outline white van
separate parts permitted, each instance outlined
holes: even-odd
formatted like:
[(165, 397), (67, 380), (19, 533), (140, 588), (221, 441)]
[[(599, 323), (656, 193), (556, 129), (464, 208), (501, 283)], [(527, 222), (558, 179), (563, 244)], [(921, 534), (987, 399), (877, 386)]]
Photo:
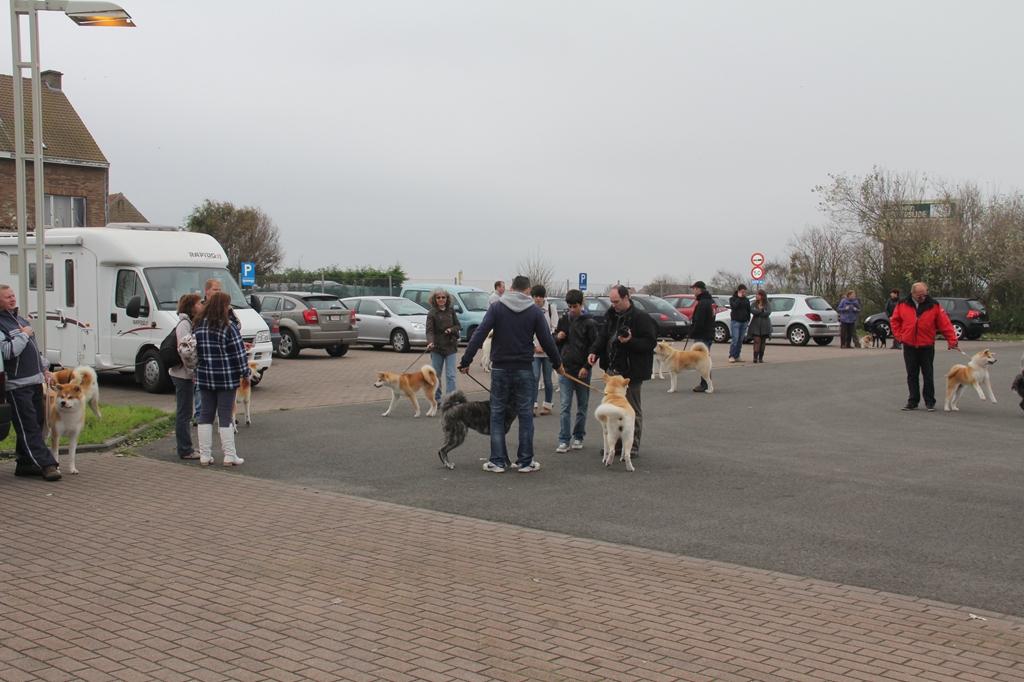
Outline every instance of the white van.
[[(98, 370), (115, 370), (133, 374), (150, 393), (168, 390), (171, 384), (157, 352), (161, 342), (177, 324), (177, 301), (184, 293), (204, 294), (205, 282), (212, 277), (220, 280), (240, 321), (243, 340), (254, 345), (248, 359), (257, 364), (257, 375), (271, 366), (272, 348), (269, 329), (260, 315), (249, 306), (235, 278), (226, 268), (228, 261), (222, 246), (210, 235), (184, 231), (177, 227), (138, 223), (122, 223), (100, 228), (55, 228), (46, 230), (45, 282), (47, 302), (46, 319), (46, 359), (67, 368), (86, 364)], [(17, 234), (0, 235), (0, 281), (18, 289)], [(19, 292), (18, 303), (23, 317), (36, 319), (37, 285), (35, 238), (30, 233), (28, 258), (29, 296)]]

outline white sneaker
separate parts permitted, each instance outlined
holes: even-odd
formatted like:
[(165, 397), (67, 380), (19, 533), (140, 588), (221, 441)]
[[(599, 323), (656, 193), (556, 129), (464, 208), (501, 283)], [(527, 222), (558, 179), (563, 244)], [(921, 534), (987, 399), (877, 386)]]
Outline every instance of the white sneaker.
[(573, 450), (582, 450), (583, 448), (583, 444), (582, 440), (577, 439), (573, 441), (571, 448)]
[(502, 473), (506, 470), (502, 467), (496, 466), (492, 462), (488, 461), (483, 466), (483, 470), (494, 473)]
[(540, 464), (535, 460), (528, 465), (519, 468), (519, 473), (530, 473), (536, 471), (540, 469)]
[(569, 445), (566, 443), (559, 443), (558, 447), (556, 449), (556, 453), (565, 453), (569, 451)]

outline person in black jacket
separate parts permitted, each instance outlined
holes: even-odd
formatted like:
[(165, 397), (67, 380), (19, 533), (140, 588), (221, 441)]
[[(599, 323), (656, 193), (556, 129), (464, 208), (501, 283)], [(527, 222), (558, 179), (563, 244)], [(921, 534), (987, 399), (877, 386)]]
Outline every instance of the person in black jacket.
[(729, 363), (740, 363), (745, 362), (740, 356), (746, 332), (751, 316), (750, 302), (747, 296), (747, 288), (741, 283), (730, 298), (731, 341), (729, 357)]
[(588, 362), (591, 366), (598, 363), (606, 372), (630, 379), (626, 397), (635, 412), (634, 439), (631, 454), (632, 459), (638, 457), (642, 431), (642, 418), (641, 391), (643, 382), (651, 377), (653, 368), (653, 353), (657, 343), (657, 328), (651, 316), (635, 308), (631, 302), (628, 288), (621, 285), (612, 288), (609, 294), (611, 308), (606, 312), (605, 321), (589, 351)]
[[(696, 302), (691, 322), (691, 337), (696, 341), (704, 342), (710, 352), (715, 336), (715, 317), (712, 297), (703, 281), (698, 280), (690, 287), (696, 297)], [(708, 385), (703, 376), (699, 385), (693, 388), (694, 392), (706, 392)]]
[[(900, 292), (898, 288), (893, 288), (890, 293), (890, 298), (886, 304), (885, 311), (887, 318), (891, 319), (900, 298)], [(900, 341), (894, 338), (894, 340), (892, 348), (897, 350), (901, 349)]]
[[(570, 449), (570, 428), (572, 401), (575, 394), (577, 405), (577, 415), (571, 432), (572, 440), (571, 449), (576, 450), (582, 449), (585, 436), (590, 394), (589, 388), (591, 375), (588, 359), (589, 350), (597, 338), (597, 326), (589, 311), (583, 308), (583, 292), (575, 289), (568, 291), (565, 298), (569, 310), (560, 317), (555, 329), (555, 338), (566, 373), (558, 376), (561, 398), (559, 442), (556, 452), (563, 453)], [(567, 377), (573, 377), (583, 381), (586, 385), (576, 383)]]

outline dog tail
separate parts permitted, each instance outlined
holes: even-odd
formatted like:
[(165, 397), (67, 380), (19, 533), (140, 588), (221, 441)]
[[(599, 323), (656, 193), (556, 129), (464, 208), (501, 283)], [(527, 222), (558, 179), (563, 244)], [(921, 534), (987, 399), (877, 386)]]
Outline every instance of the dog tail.
[(462, 391), (457, 390), (452, 393), (445, 396), (441, 404), (440, 409), (442, 413), (458, 404), (463, 404), (467, 402), (467, 399)]
[(91, 367), (85, 366), (79, 366), (73, 370), (71, 384), (79, 384), (85, 387), (96, 384), (98, 380), (96, 373)]
[(701, 353), (708, 356), (708, 347), (702, 342), (695, 342), (690, 350)]
[(953, 366), (949, 372), (946, 375), (947, 378), (950, 378), (960, 370), (963, 369), (967, 369), (967, 366), (960, 364), (958, 364)]
[(439, 384), (439, 380), (435, 371), (431, 365), (425, 365), (421, 368), (421, 372), (427, 382), (432, 388), (436, 388)]

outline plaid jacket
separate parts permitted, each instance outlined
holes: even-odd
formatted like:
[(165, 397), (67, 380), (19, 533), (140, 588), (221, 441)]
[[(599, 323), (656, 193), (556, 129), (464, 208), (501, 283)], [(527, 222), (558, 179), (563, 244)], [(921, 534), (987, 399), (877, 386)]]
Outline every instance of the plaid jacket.
[(247, 363), (247, 356), (240, 333), (234, 326), (230, 324), (219, 330), (212, 329), (204, 320), (194, 331), (197, 343), (197, 351), (199, 363), (196, 373), (196, 380), (199, 388), (209, 390), (237, 390), (241, 378), (250, 376), (251, 371)]

